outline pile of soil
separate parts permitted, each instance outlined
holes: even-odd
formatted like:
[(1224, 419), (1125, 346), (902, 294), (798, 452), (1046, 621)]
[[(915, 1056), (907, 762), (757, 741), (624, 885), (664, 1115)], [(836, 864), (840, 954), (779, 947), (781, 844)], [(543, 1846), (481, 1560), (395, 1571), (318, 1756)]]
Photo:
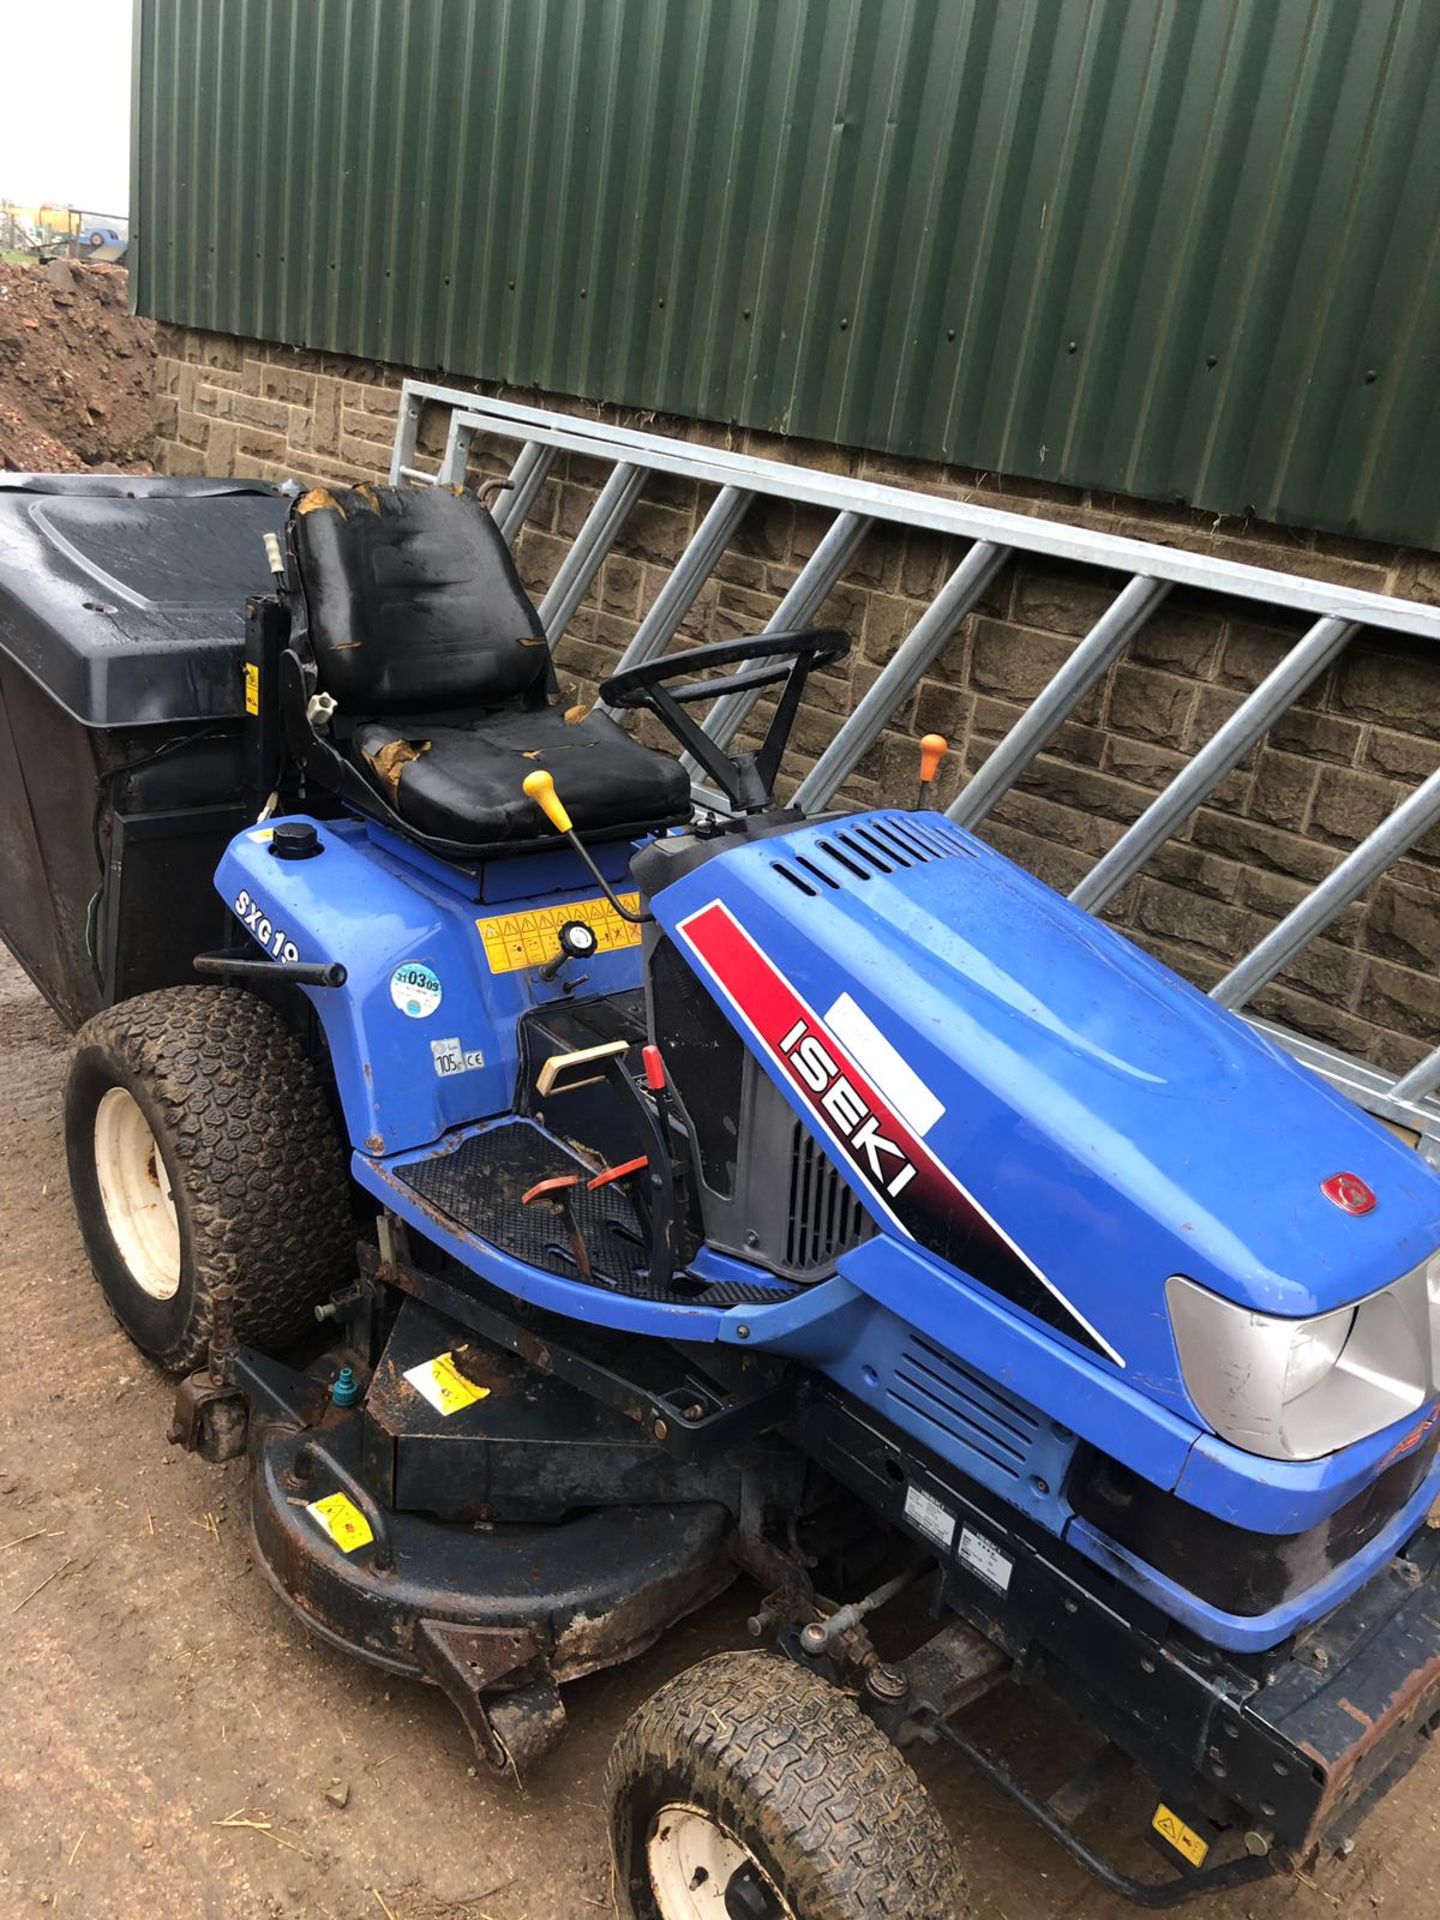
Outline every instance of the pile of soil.
[(154, 439), (155, 324), (128, 313), (128, 276), (123, 268), (58, 260), (45, 265), (0, 263), (0, 471), (142, 470), (148, 468)]

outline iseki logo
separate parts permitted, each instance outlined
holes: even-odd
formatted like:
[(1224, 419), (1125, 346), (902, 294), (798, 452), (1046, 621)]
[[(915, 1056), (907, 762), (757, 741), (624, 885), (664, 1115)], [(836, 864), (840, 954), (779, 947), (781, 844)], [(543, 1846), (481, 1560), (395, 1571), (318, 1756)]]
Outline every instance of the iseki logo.
[(1377, 1198), (1374, 1192), (1362, 1178), (1352, 1172), (1344, 1171), (1331, 1176), (1320, 1183), (1322, 1192), (1335, 1206), (1352, 1215), (1363, 1215), (1375, 1210)]
[(915, 1176), (916, 1169), (904, 1147), (881, 1131), (882, 1122), (805, 1020), (800, 1018), (778, 1043), (802, 1087), (811, 1094), (837, 1134), (846, 1141), (854, 1158), (878, 1188), (892, 1199), (898, 1196)]

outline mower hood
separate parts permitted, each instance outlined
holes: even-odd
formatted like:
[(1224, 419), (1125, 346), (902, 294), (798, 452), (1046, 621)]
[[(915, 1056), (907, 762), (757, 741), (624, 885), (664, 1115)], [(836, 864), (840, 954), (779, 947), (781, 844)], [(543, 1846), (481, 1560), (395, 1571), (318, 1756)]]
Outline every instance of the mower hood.
[[(1296, 1317), (1348, 1304), (1404, 1275), (1440, 1246), (1440, 1180), (1411, 1150), (1247, 1025), (942, 815), (881, 812), (729, 847), (658, 892), (652, 908), (802, 1118), (813, 1126), (884, 1231), (913, 1241), (1167, 1399), (1184, 1400), (1166, 1306), (1166, 1280), (1178, 1273), (1247, 1308)], [(1367, 1211), (1350, 1211), (1325, 1190), (1337, 1174), (1355, 1176), (1376, 1198)]]

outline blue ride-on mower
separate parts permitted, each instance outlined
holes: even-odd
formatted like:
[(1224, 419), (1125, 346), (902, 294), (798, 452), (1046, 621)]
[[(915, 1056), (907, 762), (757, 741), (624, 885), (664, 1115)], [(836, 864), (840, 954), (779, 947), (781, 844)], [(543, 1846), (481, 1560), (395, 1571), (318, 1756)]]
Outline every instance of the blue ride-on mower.
[[(241, 808), (213, 878), (229, 925), (183, 979), (103, 1005), (76, 1038), (65, 1119), (76, 1209), (101, 1287), (138, 1347), (184, 1377), (171, 1438), (211, 1459), (249, 1453), (258, 1561), (311, 1633), (451, 1698), (486, 1765), (523, 1778), (562, 1734), (567, 1681), (634, 1656), (741, 1575), (754, 1582), (753, 1647), (709, 1658), (654, 1693), (619, 1736), (606, 1782), (619, 1911), (633, 1920), (949, 1920), (966, 1910), (961, 1865), (906, 1749), (948, 1744), (1110, 1886), (1156, 1907), (1298, 1866), (1343, 1840), (1440, 1723), (1440, 1536), (1425, 1525), (1439, 1487), (1440, 1181), (1415, 1152), (1236, 1018), (923, 802), (940, 741), (924, 742), (919, 805), (804, 817), (773, 792), (808, 677), (846, 652), (843, 632), (796, 630), (681, 649), (613, 674), (595, 710), (562, 709), (544, 632), (492, 517), (472, 493), (363, 487), (245, 500), (247, 554), (271, 545), (244, 629)], [(1096, 1735), (1094, 1757), (1046, 1797), (972, 1737), (964, 1710), (1006, 1681), (1051, 1689)], [(1084, 1816), (1122, 1763), (1154, 1785), (1144, 1816), (1165, 1871), (1124, 1871), (1083, 1837)], [(696, 723), (697, 702), (768, 688), (764, 740), (723, 752)], [(643, 745), (614, 718), (643, 710), (727, 802), (696, 813), (681, 758)], [(116, 551), (127, 506), (107, 501)], [(178, 887), (153, 912), (189, 911)]]

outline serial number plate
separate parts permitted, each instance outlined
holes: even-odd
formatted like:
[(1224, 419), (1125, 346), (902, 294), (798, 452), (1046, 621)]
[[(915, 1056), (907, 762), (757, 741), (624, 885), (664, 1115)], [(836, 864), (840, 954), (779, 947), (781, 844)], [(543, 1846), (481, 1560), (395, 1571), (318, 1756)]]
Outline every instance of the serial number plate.
[(958, 1557), (983, 1579), (1002, 1593), (1008, 1591), (1014, 1563), (1012, 1559), (985, 1537), (966, 1526), (961, 1532), (957, 1548)]
[(937, 1544), (948, 1551), (954, 1536), (957, 1517), (945, 1504), (919, 1487), (912, 1485), (907, 1488), (905, 1499), (905, 1515), (920, 1531)]

